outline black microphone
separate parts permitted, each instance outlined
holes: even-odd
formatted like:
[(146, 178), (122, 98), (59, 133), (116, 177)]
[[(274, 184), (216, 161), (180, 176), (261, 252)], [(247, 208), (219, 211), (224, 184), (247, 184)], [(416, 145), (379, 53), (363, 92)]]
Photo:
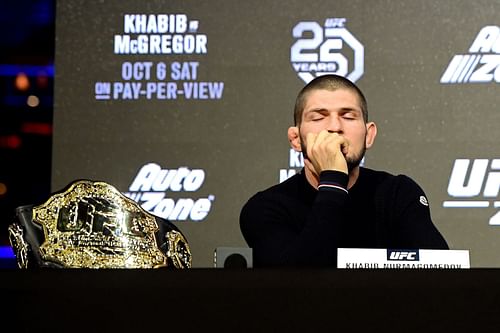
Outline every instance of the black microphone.
[(245, 257), (240, 254), (236, 253), (233, 253), (226, 258), (224, 262), (224, 268), (247, 268), (247, 262), (245, 258)]
[(214, 266), (220, 268), (251, 268), (253, 264), (252, 261), (252, 249), (247, 247), (217, 247), (214, 252)]

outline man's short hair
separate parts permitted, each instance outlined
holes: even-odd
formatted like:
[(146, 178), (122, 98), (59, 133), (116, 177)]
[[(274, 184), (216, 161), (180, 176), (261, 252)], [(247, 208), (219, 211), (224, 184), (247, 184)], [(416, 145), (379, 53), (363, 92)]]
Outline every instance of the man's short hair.
[(364, 123), (368, 122), (368, 112), (366, 98), (362, 92), (355, 84), (345, 77), (333, 74), (325, 74), (317, 77), (308, 83), (299, 93), (295, 102), (294, 115), (294, 122), (295, 126), (300, 126), (305, 105), (309, 92), (316, 90), (325, 90), (334, 91), (338, 89), (348, 89), (354, 92), (358, 95), (361, 109), (363, 115)]

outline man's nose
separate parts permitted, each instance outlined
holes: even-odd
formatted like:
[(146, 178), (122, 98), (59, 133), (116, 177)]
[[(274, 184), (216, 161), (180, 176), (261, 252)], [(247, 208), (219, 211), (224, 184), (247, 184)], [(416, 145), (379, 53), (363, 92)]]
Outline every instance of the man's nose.
[(327, 127), (328, 132), (333, 133), (342, 133), (342, 126), (341, 119), (337, 116), (332, 116), (330, 120), (329, 118), (328, 129)]

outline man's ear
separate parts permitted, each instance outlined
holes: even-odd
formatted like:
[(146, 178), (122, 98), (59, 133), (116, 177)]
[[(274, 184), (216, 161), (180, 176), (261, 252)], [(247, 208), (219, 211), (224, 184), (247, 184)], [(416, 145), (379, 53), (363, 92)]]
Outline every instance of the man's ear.
[(296, 151), (299, 152), (301, 152), (301, 144), (300, 135), (298, 127), (294, 126), (293, 127), (289, 127), (288, 132), (288, 139), (292, 148)]
[(375, 123), (373, 122), (368, 122), (366, 125), (367, 130), (367, 134), (365, 140), (366, 148), (368, 149), (372, 147), (374, 143), (377, 133), (377, 127)]

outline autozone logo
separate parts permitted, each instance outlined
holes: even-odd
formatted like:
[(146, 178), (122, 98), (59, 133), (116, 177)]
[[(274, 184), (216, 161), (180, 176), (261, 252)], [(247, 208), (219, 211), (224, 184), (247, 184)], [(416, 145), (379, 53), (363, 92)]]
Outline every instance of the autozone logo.
[(394, 261), (418, 261), (419, 259), (419, 251), (417, 250), (412, 251), (406, 250), (394, 250), (388, 249), (387, 252), (387, 260)]
[(305, 21), (297, 23), (292, 30), (292, 34), (296, 41), (291, 47), (290, 57), (292, 65), (297, 74), (306, 84), (316, 77), (327, 74), (336, 74), (344, 76), (355, 83), (364, 73), (364, 46), (346, 29), (345, 25), (347, 20), (344, 18), (326, 18), (323, 28), (319, 23), (311, 21)]
[(167, 192), (173, 193), (186, 192), (197, 192), (205, 182), (205, 171), (202, 169), (191, 169), (187, 167), (180, 167), (176, 169), (164, 169), (159, 165), (155, 163), (149, 163), (142, 166), (129, 188), (129, 192), (123, 194), (137, 202), (147, 211), (153, 214), (171, 221), (183, 221), (187, 220), (196, 221), (201, 221), (205, 219), (211, 210), (212, 203), (215, 199), (215, 195), (209, 195), (208, 197), (194, 198), (192, 193), (187, 197), (175, 199), (167, 196)]
[[(453, 166), (450, 177), (447, 191), (449, 196), (454, 200), (448, 200), (443, 202), (443, 208), (477, 208), (500, 207), (500, 201), (497, 200), (500, 189), (500, 159), (456, 159)], [(489, 219), (489, 225), (500, 225), (500, 210)]]
[(500, 27), (491, 25), (482, 28), (476, 37), (469, 49), (468, 54), (458, 54), (454, 56), (439, 81), (444, 84), (479, 83), (500, 82)]

